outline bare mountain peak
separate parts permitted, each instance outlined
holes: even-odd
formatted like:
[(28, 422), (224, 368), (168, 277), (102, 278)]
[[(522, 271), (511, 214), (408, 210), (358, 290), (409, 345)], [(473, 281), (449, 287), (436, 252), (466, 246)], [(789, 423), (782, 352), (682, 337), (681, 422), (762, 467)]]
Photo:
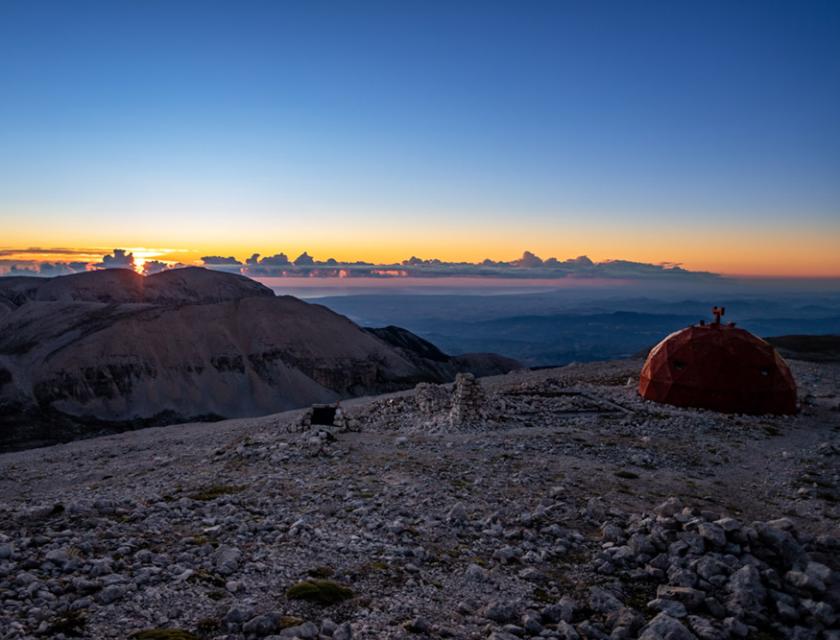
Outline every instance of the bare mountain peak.
[(228, 301), (257, 296), (274, 297), (271, 289), (245, 276), (214, 271), (197, 266), (170, 270), (147, 276), (141, 275), (132, 270), (119, 268), (91, 271), (45, 279), (29, 278), (21, 282), (10, 283), (4, 287), (0, 280), (0, 297), (8, 290), (17, 294), (18, 305), (27, 300), (62, 302), (90, 302), (168, 304), (202, 304)]

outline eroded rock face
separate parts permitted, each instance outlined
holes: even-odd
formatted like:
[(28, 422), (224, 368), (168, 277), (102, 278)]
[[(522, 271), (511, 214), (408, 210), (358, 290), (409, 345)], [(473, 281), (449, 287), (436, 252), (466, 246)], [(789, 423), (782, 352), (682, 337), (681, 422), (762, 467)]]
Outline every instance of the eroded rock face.
[(457, 373), (471, 373), (477, 376), (487, 376), (503, 374), (522, 367), (519, 363), (509, 358), (491, 353), (471, 353), (453, 356), (445, 354), (431, 343), (404, 329), (392, 326), (381, 328), (366, 328), (365, 330), (391, 346), (403, 357), (425, 372), (425, 379), (439, 382), (452, 380)]
[(9, 370), (14, 383), (3, 386), (3, 395), (21, 397), (40, 407), (48, 407), (67, 415), (113, 421), (149, 418), (166, 411), (185, 417), (200, 415), (241, 416), (273, 412), (316, 402), (329, 402), (345, 396), (368, 391), (414, 372), (413, 367), (341, 316), (292, 298), (253, 297), (222, 303), (168, 307), (121, 305), (117, 310), (82, 302), (82, 309), (60, 303), (26, 304), (6, 324), (19, 320), (0, 341), (4, 369)]

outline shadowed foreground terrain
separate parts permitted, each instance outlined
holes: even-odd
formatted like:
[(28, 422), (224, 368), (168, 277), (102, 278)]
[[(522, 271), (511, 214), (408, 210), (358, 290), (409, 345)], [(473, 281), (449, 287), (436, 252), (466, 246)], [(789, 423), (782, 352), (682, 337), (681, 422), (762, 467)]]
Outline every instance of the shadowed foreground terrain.
[(417, 390), (346, 402), (342, 427), (307, 426), (302, 410), (249, 419), (143, 430), (0, 456), (0, 639), (75, 636), (94, 638), (245, 638), (553, 638), (837, 638), (840, 609), (840, 497), (837, 365), (792, 362), (803, 405), (798, 416), (745, 418), (641, 402), (635, 391), (641, 361), (629, 360), (509, 374), (477, 381), (461, 376), (454, 386), (420, 385)]
[(811, 293), (806, 289), (794, 292), (780, 286), (762, 290), (759, 282), (697, 289), (688, 283), (680, 290), (658, 291), (638, 284), (622, 287), (548, 291), (540, 293), (517, 292), (501, 295), (475, 295), (476, 290), (444, 294), (378, 293), (316, 298), (318, 302), (364, 326), (397, 325), (425, 338), (444, 350), (457, 353), (467, 351), (503, 353), (529, 366), (559, 366), (570, 363), (626, 358), (654, 345), (664, 336), (708, 317), (713, 305), (726, 307), (726, 319), (760, 337), (796, 335), (804, 338), (821, 334), (840, 334), (840, 301), (835, 284)]

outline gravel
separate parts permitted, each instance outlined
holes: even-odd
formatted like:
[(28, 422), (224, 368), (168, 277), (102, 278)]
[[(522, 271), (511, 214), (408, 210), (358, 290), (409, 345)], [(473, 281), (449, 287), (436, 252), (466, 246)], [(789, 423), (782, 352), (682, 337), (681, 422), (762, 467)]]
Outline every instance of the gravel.
[[(0, 638), (122, 638), (157, 628), (210, 639), (538, 638), (789, 638), (840, 639), (840, 510), (838, 496), (839, 417), (831, 400), (840, 379), (837, 366), (793, 363), (803, 398), (802, 412), (792, 417), (731, 416), (643, 403), (625, 381), (638, 373), (639, 361), (619, 361), (520, 373), (438, 387), (343, 403), (341, 425), (309, 425), (300, 411), (245, 420), (150, 429), (0, 456)], [(319, 586), (317, 598), (298, 599), (290, 589), (303, 582)]]

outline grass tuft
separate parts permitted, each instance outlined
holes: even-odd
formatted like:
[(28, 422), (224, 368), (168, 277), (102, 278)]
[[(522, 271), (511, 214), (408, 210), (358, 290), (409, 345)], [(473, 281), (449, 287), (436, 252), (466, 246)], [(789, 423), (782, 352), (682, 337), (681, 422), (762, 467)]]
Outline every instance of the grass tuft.
[(354, 593), (350, 588), (330, 580), (318, 579), (308, 579), (297, 583), (287, 590), (287, 594), (288, 598), (308, 601), (324, 605), (328, 605), (335, 604), (354, 597)]
[(301, 625), (305, 622), (303, 619), (298, 617), (289, 615), (286, 615), (281, 617), (277, 625), (280, 630)]
[(245, 486), (218, 484), (220, 485), (212, 485), (203, 489), (201, 489), (189, 495), (188, 497), (197, 501), (210, 501), (226, 495), (230, 495), (239, 493), (244, 490)]
[(613, 474), (617, 477), (625, 479), (637, 479), (641, 476), (633, 472), (625, 470), (619, 470)]
[(54, 620), (46, 630), (45, 635), (51, 636), (61, 634), (67, 637), (81, 637), (85, 636), (84, 629), (86, 622), (85, 616), (76, 611), (72, 611)]
[(334, 573), (333, 569), (327, 566), (320, 566), (309, 570), (307, 572), (308, 575), (313, 578), (324, 579), (330, 578)]

